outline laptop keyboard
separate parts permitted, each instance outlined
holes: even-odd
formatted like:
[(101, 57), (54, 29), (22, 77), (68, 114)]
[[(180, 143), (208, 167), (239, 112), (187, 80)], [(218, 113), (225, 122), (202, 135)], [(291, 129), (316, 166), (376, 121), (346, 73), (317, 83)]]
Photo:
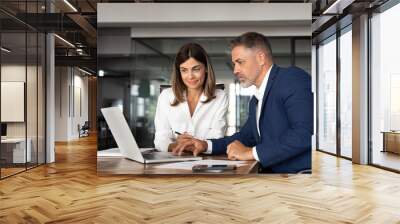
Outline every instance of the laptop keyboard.
[(188, 156), (192, 157), (194, 155), (189, 154), (185, 154), (181, 156), (176, 156), (170, 153), (164, 152), (153, 152), (149, 153), (144, 153), (142, 154), (144, 159), (147, 160), (164, 159), (175, 158), (180, 157), (184, 157)]
[(142, 154), (144, 159), (146, 160), (150, 160), (154, 159), (154, 154), (146, 153), (144, 154)]

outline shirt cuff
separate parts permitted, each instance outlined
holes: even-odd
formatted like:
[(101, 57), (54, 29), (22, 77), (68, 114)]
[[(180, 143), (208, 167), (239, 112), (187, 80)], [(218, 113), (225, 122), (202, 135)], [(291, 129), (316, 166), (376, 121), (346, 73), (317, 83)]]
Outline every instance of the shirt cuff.
[(156, 142), (155, 140), (154, 146), (155, 144), (155, 148), (161, 151), (168, 152), (169, 145), (175, 142), (173, 142), (168, 138), (158, 138)]
[(212, 154), (212, 141), (210, 140), (206, 140), (208, 146), (206, 152), (203, 153), (207, 154)]
[(255, 145), (252, 149), (252, 153), (254, 158), (255, 158), (255, 160), (259, 162), (259, 159), (256, 149)]

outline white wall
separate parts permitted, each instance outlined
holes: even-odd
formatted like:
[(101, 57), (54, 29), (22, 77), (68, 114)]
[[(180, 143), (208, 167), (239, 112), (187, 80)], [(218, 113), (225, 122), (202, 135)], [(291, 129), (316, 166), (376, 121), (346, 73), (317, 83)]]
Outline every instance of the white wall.
[[(55, 141), (67, 141), (79, 138), (78, 128), (78, 124), (83, 125), (88, 119), (88, 78), (81, 72), (75, 68), (69, 67), (56, 67), (55, 100)], [(79, 105), (81, 105), (82, 112), (80, 114)]]
[(197, 23), (215, 22), (222, 23), (237, 22), (241, 23), (258, 21), (263, 22), (275, 22), (273, 23), (296, 21), (311, 21), (311, 3), (301, 3), (297, 4), (293, 3), (276, 3), (272, 4), (266, 3), (238, 3), (234, 4), (228, 3), (213, 3), (211, 8), (209, 3), (139, 3), (133, 4), (127, 3), (123, 4), (119, 3), (100, 3), (98, 6), (98, 22), (104, 26), (125, 25), (129, 24), (133, 25), (141, 23), (169, 23), (167, 22), (182, 23), (190, 22)]
[[(83, 76), (81, 75), (83, 74), (76, 70), (74, 72), (74, 83), (73, 83), (75, 91), (73, 92), (74, 96), (73, 95), (74, 101), (74, 106), (72, 116), (73, 117), (71, 127), (72, 127), (71, 132), (72, 139), (73, 138), (77, 138), (79, 137), (78, 128), (78, 123), (81, 127), (83, 125), (85, 121), (88, 121), (88, 78), (87, 76)], [(79, 98), (79, 94), (77, 90), (80, 90), (80, 100)], [(80, 103), (81, 108), (78, 107)], [(80, 112), (79, 109), (81, 109), (82, 110)], [(79, 103), (79, 99), (81, 102)], [(79, 72), (78, 74), (76, 73)]]
[(214, 3), (211, 8), (209, 3), (171, 3), (167, 4), (159, 3), (139, 3), (133, 4), (125, 3), (99, 3), (97, 7), (98, 11), (98, 27), (132, 27), (132, 37), (179, 37), (222, 36), (226, 37), (231, 36), (237, 36), (244, 32), (252, 30), (257, 31), (268, 36), (307, 36), (311, 35), (311, 3), (292, 3), (288, 4), (284, 3), (276, 3), (272, 4), (264, 3)]
[(68, 94), (69, 90), (68, 91), (70, 81), (70, 77), (68, 74), (68, 67), (56, 67), (55, 70), (55, 141), (68, 141), (68, 126), (69, 108), (68, 104), (69, 96)]

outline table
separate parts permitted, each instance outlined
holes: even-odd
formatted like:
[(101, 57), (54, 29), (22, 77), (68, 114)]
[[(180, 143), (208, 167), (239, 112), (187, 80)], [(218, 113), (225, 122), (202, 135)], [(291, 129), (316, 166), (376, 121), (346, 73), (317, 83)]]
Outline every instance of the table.
[[(246, 165), (238, 167), (234, 170), (227, 171), (215, 173), (209, 172), (195, 172), (195, 173), (190, 170), (172, 169), (164, 169), (154, 168), (161, 164), (144, 164), (121, 157), (97, 156), (97, 173), (99, 176), (120, 175), (181, 175), (235, 175), (252, 174), (256, 174), (258, 169), (258, 165), (257, 161), (247, 161)], [(206, 156), (202, 159), (226, 159), (226, 156)]]
[(400, 154), (400, 132), (398, 131), (385, 131), (380, 133), (383, 133), (383, 148), (382, 152), (390, 152), (398, 154)]
[[(8, 163), (21, 163), (30, 162), (31, 160), (31, 145), (32, 143), (30, 138), (24, 139), (26, 138), (7, 138), (5, 139), (1, 139), (2, 150), (1, 155), (2, 159), (3, 159)], [(25, 145), (27, 141), (27, 147), (25, 152)]]

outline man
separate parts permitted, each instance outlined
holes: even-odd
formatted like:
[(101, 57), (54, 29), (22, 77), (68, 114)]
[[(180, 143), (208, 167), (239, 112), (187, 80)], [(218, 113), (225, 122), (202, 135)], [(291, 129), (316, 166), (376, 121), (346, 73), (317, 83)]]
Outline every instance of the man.
[(260, 162), (263, 172), (274, 173), (295, 173), (305, 170), (311, 169), (311, 138), (313, 131), (313, 98), (311, 90), (311, 76), (304, 71), (296, 67), (284, 68), (274, 65), (271, 48), (268, 39), (261, 34), (253, 32), (248, 32), (231, 41), (232, 59), (234, 67), (234, 74), (239, 81), (241, 86), (245, 88), (256, 85), (256, 92), (249, 102), (249, 115), (245, 124), (238, 132), (231, 136), (222, 138), (203, 141), (187, 135), (181, 135), (173, 152), (180, 155), (183, 151), (191, 151), (195, 155), (200, 153), (225, 154), (232, 160), (256, 160)]

